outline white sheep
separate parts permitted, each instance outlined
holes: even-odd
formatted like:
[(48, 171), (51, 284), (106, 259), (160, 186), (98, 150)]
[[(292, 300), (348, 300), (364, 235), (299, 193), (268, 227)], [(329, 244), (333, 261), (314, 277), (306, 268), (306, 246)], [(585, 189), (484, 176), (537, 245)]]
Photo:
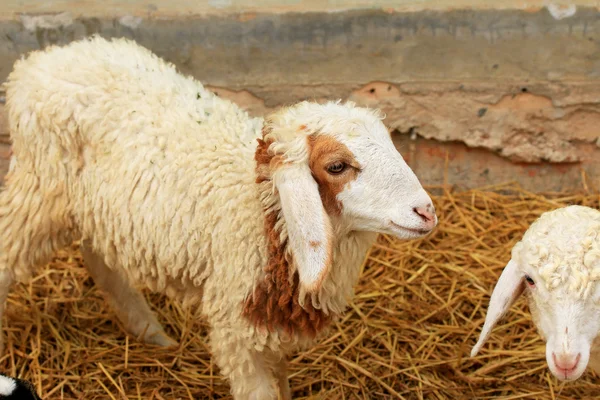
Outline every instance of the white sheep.
[(600, 373), (600, 264), (600, 211), (587, 207), (573, 205), (545, 213), (528, 228), (521, 241), (513, 247), (512, 257), (502, 273), (492, 294), (485, 322), (477, 344), (473, 348), (471, 356), (475, 356), (486, 341), (495, 325), (527, 286), (527, 297), (535, 326), (546, 343), (546, 359), (552, 373), (560, 380), (576, 380), (582, 375), (588, 364), (596, 372)]
[(131, 41), (94, 38), (31, 53), (26, 59), (17, 62), (7, 82), (7, 106), (14, 156), (0, 201), (0, 312), (13, 280), (24, 281), (58, 249), (81, 238), (84, 261), (96, 284), (105, 292), (117, 315), (129, 332), (147, 342), (167, 346), (177, 343), (168, 337), (140, 293), (131, 285), (138, 284), (200, 306), (210, 325), (209, 339), (213, 356), (230, 383), (235, 399), (275, 399), (279, 391), (285, 399), (291, 397), (285, 369), (285, 355), (310, 342), (344, 311), (352, 295), (362, 262), (378, 231), (406, 239), (424, 236), (438, 224), (432, 202), (393, 144), (378, 113), (349, 104), (304, 102), (275, 112), (266, 119), (252, 118), (232, 103), (216, 96), (194, 79), (180, 75), (174, 67)]

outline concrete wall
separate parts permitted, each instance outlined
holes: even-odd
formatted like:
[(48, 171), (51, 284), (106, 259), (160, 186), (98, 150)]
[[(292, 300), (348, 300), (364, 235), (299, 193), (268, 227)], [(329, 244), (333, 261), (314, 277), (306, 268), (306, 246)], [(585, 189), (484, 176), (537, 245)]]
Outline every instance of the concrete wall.
[[(0, 81), (6, 77), (15, 59), (22, 54), (52, 44), (62, 44), (90, 34), (130, 37), (176, 64), (183, 72), (195, 75), (222, 96), (234, 100), (254, 114), (263, 114), (280, 105), (304, 99), (340, 98), (383, 109), (387, 114), (386, 123), (395, 131), (397, 145), (426, 184), (451, 183), (472, 186), (515, 180), (535, 191), (571, 189), (600, 184), (600, 1), (571, 1), (568, 6), (539, 1), (359, 1), (290, 0), (286, 1), (215, 0), (192, 2), (186, 0), (130, 1), (54, 1), (4, 0), (0, 5)], [(0, 172), (7, 146), (0, 127)]]

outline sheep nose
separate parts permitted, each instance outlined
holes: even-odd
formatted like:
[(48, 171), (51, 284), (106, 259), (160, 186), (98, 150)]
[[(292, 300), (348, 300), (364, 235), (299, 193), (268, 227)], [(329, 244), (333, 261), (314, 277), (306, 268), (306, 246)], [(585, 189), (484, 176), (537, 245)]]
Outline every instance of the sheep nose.
[(425, 224), (428, 229), (433, 229), (437, 223), (436, 213), (433, 204), (430, 203), (423, 207), (416, 207), (412, 209), (421, 219)]
[(576, 355), (570, 354), (561, 353), (558, 357), (555, 353), (552, 353), (553, 359), (555, 366), (559, 369), (561, 373), (567, 375), (574, 370), (577, 366), (581, 356), (581, 352)]

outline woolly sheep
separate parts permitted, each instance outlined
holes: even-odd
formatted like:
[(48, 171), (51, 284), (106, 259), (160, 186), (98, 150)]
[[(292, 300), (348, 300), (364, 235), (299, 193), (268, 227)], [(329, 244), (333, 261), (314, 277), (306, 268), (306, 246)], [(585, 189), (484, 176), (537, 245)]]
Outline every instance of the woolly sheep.
[(12, 281), (27, 281), (35, 266), (45, 264), (56, 250), (80, 238), (85, 264), (128, 331), (148, 343), (169, 346), (177, 343), (167, 336), (134, 283), (179, 298), (186, 304), (196, 304), (210, 324), (209, 340), (215, 361), (228, 379), (235, 399), (291, 398), (285, 367), (287, 353), (309, 344), (344, 311), (352, 295), (362, 261), (379, 232), (407, 239), (425, 236), (438, 224), (431, 199), (395, 148), (378, 112), (348, 104), (303, 102), (276, 112), (266, 118), (252, 118), (231, 102), (219, 98), (193, 79), (179, 74), (174, 67), (133, 42), (95, 37), (36, 52), (17, 62), (6, 84), (8, 118), (13, 144), (13, 156), (0, 201), (0, 317)]
[(600, 211), (588, 207), (572, 205), (544, 213), (526, 232), (521, 241), (513, 247), (512, 257), (502, 273), (492, 294), (483, 329), (471, 355), (475, 356), (486, 341), (495, 325), (527, 286), (527, 297), (535, 326), (546, 343), (546, 359), (552, 373), (560, 380), (576, 380), (582, 375), (588, 365), (600, 374), (600, 345), (598, 341), (600, 330), (600, 244)]

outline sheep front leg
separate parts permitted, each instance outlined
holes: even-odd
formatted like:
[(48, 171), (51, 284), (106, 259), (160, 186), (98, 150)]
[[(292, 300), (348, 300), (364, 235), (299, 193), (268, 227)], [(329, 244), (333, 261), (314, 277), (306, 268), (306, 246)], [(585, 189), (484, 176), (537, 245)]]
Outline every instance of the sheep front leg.
[(287, 360), (284, 355), (281, 360), (276, 364), (275, 369), (275, 373), (278, 379), (279, 397), (280, 400), (292, 400), (292, 394), (291, 389), (289, 383), (287, 365)]
[(256, 350), (254, 346), (254, 342), (250, 337), (243, 335), (243, 329), (239, 329), (213, 325), (209, 335), (211, 348), (214, 359), (222, 375), (228, 379), (234, 400), (278, 400), (278, 380), (273, 370), (274, 363), (267, 353)]
[(111, 270), (100, 256), (92, 251), (89, 241), (84, 241), (81, 245), (81, 250), (87, 268), (95, 283), (106, 295), (107, 299), (115, 311), (118, 317), (129, 333), (137, 337), (143, 335), (142, 340), (146, 343), (167, 347), (176, 346), (177, 342), (168, 336), (140, 292), (131, 286), (129, 282), (120, 271)]

